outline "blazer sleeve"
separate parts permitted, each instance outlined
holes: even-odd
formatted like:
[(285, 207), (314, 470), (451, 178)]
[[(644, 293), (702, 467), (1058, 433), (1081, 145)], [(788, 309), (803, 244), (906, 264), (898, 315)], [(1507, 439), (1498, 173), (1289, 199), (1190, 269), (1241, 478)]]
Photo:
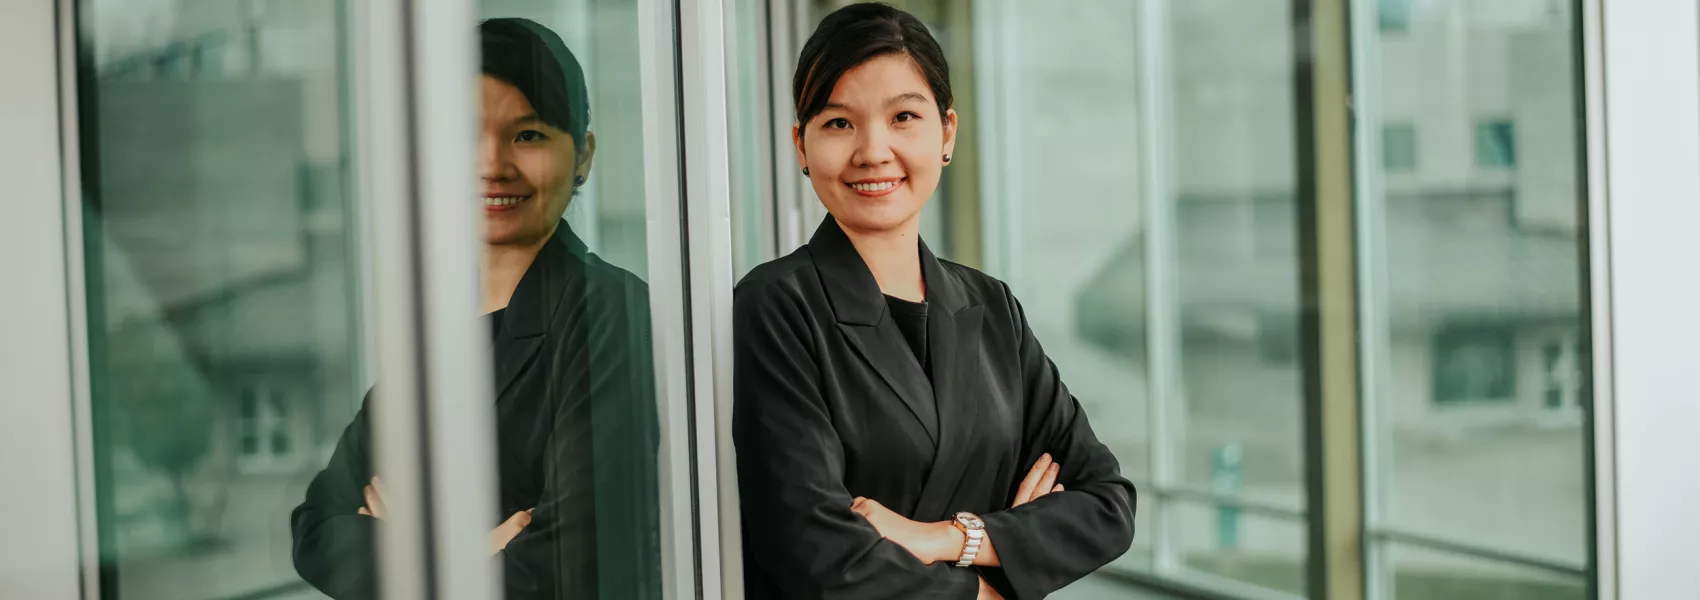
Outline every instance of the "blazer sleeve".
[(376, 598), (376, 577), (374, 569), (374, 539), (377, 520), (356, 512), (365, 505), (364, 488), (370, 479), (368, 405), (363, 406), (340, 437), (328, 465), (314, 477), (308, 488), (305, 499), (292, 513), (291, 526), (293, 543), (292, 556), (296, 570), (306, 581), (328, 596), (337, 600), (363, 600)]
[(1087, 575), (1125, 553), (1131, 545), (1136, 497), (1132, 484), (1120, 475), (1118, 461), (1108, 448), (1097, 439), (1080, 404), (1061, 381), (1056, 367), (1047, 357), (1027, 323), (1019, 304), (1005, 287), (1006, 299), (1014, 309), (1015, 329), (1020, 334), (1018, 353), (1026, 397), (1025, 422), (1022, 445), (1023, 465), (1030, 464), (1047, 451), (1063, 466), (1057, 479), (1066, 489), (1015, 508), (981, 516), (1001, 561), (1003, 574), (1014, 596), (1009, 600), (1041, 598)]
[(747, 559), (773, 580), (785, 598), (805, 599), (930, 598), (975, 598), (979, 581), (974, 571), (945, 564), (924, 565), (903, 547), (882, 538), (875, 528), (850, 510), (853, 498), (843, 484), (845, 458), (822, 394), (818, 361), (801, 296), (789, 288), (772, 284), (750, 290), (741, 285), (734, 302), (734, 411), (733, 422)]

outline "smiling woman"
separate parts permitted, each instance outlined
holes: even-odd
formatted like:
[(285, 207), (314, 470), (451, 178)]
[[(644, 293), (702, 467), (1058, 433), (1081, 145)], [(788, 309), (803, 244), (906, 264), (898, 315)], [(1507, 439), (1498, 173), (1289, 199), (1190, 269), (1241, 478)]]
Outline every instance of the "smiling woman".
[(798, 119), (792, 131), (797, 160), (829, 214), (806, 247), (755, 268), (737, 287), (734, 305), (734, 432), (746, 543), (746, 589), (749, 598), (1041, 598), (1082, 577), (1127, 551), (1133, 535), (1134, 491), (1032, 333), (1019, 304), (1004, 283), (967, 267), (936, 258), (919, 236), (920, 214), (950, 159), (957, 127), (947, 67), (939, 46), (916, 17), (884, 4), (855, 4), (826, 16), (804, 47), (793, 82)]

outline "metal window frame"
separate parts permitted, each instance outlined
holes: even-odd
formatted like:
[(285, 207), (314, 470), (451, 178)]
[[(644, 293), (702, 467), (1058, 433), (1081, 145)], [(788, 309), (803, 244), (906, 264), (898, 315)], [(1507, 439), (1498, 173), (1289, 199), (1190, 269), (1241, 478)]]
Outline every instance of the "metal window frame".
[(1357, 270), (1359, 263), (1354, 192), (1352, 108), (1352, 64), (1348, 0), (1293, 0), (1295, 103), (1298, 217), (1300, 255), (1301, 343), (1303, 361), (1307, 512), (1311, 517), (1307, 557), (1308, 592), (1312, 597), (1340, 600), (1363, 598), (1367, 594), (1364, 563), (1361, 403), (1363, 381), (1359, 355), (1360, 323)]
[(688, 280), (690, 267), (685, 261), (689, 232), (686, 224), (686, 176), (682, 174), (684, 150), (681, 109), (678, 3), (673, 0), (639, 0), (637, 7), (639, 70), (647, 252), (656, 389), (661, 438), (659, 447), (662, 568), (663, 594), (670, 598), (693, 598), (703, 589), (698, 549), (704, 544), (697, 509), (705, 495), (701, 487), (699, 444), (705, 443), (696, 432), (705, 424), (693, 408), (700, 404), (696, 380), (693, 323), (698, 320), (690, 311), (693, 287)]
[(464, 166), (475, 163), (475, 138), (463, 115), (476, 113), (471, 74), (476, 72), (472, 2), (416, 2), (412, 0), (371, 0), (352, 12), (359, 43), (351, 45), (355, 71), (357, 195), (371, 203), (371, 213), (400, 216), (366, 221), (372, 278), (367, 302), (385, 309), (370, 311), (378, 383), (370, 402), (389, 415), (417, 415), (372, 421), (374, 466), (395, 493), (386, 499), (395, 515), (414, 515), (413, 519), (393, 519), (379, 531), (377, 561), (381, 596), (388, 598), (485, 597), (500, 593), (499, 575), (488, 559), (485, 516), (494, 512), (494, 431), (487, 360), (477, 360), (484, 336), (478, 333), (477, 276), (476, 207), (465, 200), (476, 195), (475, 176)]
[(8, 203), (8, 216), (0, 221), (0, 257), (0, 277), (9, 291), (0, 306), (0, 398), (6, 398), (7, 414), (0, 422), (0, 468), (8, 488), (29, 493), (0, 495), (0, 508), (8, 534), (0, 539), (0, 563), (16, 574), (3, 583), (8, 593), (23, 597), (69, 600), (82, 594), (79, 518), (77, 444), (73, 420), (87, 415), (73, 408), (74, 350), (70, 337), (72, 313), (66, 235), (72, 196), (64, 194), (64, 160), (75, 156), (66, 151), (61, 129), (63, 78), (64, 6), (51, 0), (34, 0), (0, 5), (0, 70), (7, 74), (8, 84), (0, 96), (0, 158), (8, 170), (0, 185), (0, 198), (32, 199)]
[(1693, 375), (1698, 365), (1691, 341), (1700, 335), (1700, 279), (1693, 276), (1691, 257), (1700, 255), (1700, 236), (1692, 235), (1700, 220), (1700, 11), (1694, 3), (1653, 0), (1587, 0), (1584, 12), (1592, 21), (1586, 31), (1601, 43), (1587, 56), (1591, 132), (1599, 133), (1589, 144), (1590, 202), (1594, 329), (1597, 543), (1600, 597), (1644, 598), (1681, 596), (1700, 586), (1700, 570), (1693, 569), (1693, 557), (1700, 556), (1700, 537), (1673, 533), (1700, 530), (1700, 515), (1687, 501), (1700, 493), (1700, 479), (1672, 475), (1700, 472), (1700, 438), (1692, 434), (1700, 416)]
[(728, 76), (724, 0), (695, 0), (678, 3), (679, 86), (685, 194), (678, 201), (685, 215), (688, 281), (691, 293), (687, 303), (691, 344), (692, 438), (696, 455), (694, 478), (698, 535), (697, 548), (701, 598), (742, 598), (742, 554), (735, 458), (731, 435), (732, 405), (732, 305), (735, 268), (732, 246), (733, 226), (728, 103)]

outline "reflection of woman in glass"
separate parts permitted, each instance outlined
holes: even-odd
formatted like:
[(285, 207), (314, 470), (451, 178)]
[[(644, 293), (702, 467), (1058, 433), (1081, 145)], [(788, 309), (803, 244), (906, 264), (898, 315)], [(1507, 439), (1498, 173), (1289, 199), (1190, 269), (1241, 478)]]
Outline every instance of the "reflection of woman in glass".
[(1133, 535), (1134, 491), (1028, 327), (1022, 309), (1005, 284), (970, 268), (935, 258), (918, 236), (918, 217), (950, 160), (956, 128), (947, 65), (937, 44), (917, 18), (886, 5), (857, 3), (826, 16), (803, 48), (793, 82), (797, 119), (793, 135), (799, 164), (829, 213), (806, 247), (754, 269), (738, 286), (735, 299), (734, 424), (746, 549), (746, 588), (750, 598), (1040, 598), (1091, 572), (1126, 551)]
[[(580, 66), (556, 34), (532, 21), (496, 18), (482, 23), (482, 122), (479, 152), (485, 225), (483, 304), (493, 330), (500, 515), (493, 515), (489, 550), (501, 558), (508, 598), (659, 598), (656, 454), (657, 432), (646, 287), (639, 278), (593, 255), (560, 217), (590, 172), (596, 139), (589, 131), (588, 95)], [(327, 467), (316, 476), (292, 518), (295, 564), (304, 579), (338, 600), (375, 597), (373, 542), (376, 528), (388, 517), (381, 480), (371, 471), (368, 420), (406, 415), (372, 415), (367, 405), (346, 429)]]

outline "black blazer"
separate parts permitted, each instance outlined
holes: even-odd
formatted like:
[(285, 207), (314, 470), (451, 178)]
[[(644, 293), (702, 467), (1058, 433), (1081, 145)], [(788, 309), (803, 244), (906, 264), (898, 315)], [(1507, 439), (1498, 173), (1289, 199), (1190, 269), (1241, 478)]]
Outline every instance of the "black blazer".
[[(807, 246), (753, 270), (735, 291), (734, 436), (739, 467), (747, 592), (750, 598), (975, 598), (978, 570), (1009, 599), (1038, 599), (1088, 574), (1125, 552), (1132, 541), (1135, 493), (1109, 450), (1095, 438), (1086, 416), (1029, 330), (1020, 306), (1005, 284), (978, 271), (935, 258), (923, 242), (919, 251), (929, 307), (928, 340), (933, 372), (929, 381), (888, 312), (880, 288), (848, 238), (829, 215)], [(854, 496), (867, 496), (916, 521), (937, 522), (963, 510), (981, 515), (1004, 567), (964, 570), (945, 563), (926, 566), (900, 546), (886, 540), (849, 508)], [(1009, 509), (1021, 477), (1047, 451), (1062, 465), (1059, 480), (1067, 490)]]
[[(488, 517), (492, 528), (517, 511), (535, 508), (532, 523), (497, 557), (504, 571), (507, 598), (660, 598), (659, 502), (657, 462), (658, 427), (646, 286), (639, 278), (592, 255), (563, 222), (521, 279), (493, 336), (497, 456), (500, 479), (499, 510)], [(363, 489), (372, 475), (369, 438), (372, 407), (367, 403), (344, 432), (327, 467), (312, 480), (304, 501), (292, 514), (293, 558), (299, 574), (318, 589), (337, 600), (367, 599), (376, 597), (373, 545), (378, 520), (356, 513), (364, 504)]]

